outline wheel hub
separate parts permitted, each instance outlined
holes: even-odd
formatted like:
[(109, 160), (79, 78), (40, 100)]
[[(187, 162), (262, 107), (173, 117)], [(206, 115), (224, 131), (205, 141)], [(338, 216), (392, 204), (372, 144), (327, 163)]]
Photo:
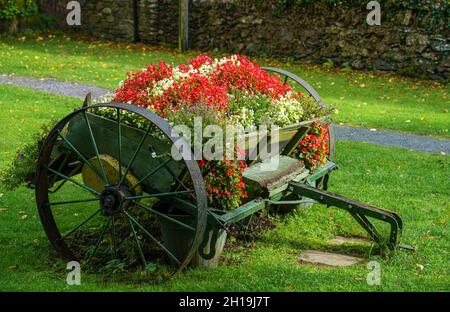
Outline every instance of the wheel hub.
[(123, 185), (121, 186), (115, 185), (117, 186), (111, 186), (106, 188), (100, 195), (100, 205), (105, 215), (114, 215), (122, 211), (129, 206), (130, 202), (127, 198), (130, 194), (128, 190), (128, 187)]

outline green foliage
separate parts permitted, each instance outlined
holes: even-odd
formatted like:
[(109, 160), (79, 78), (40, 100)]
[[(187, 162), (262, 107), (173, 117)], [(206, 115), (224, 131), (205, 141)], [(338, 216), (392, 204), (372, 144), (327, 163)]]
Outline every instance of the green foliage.
[(34, 182), (35, 168), (40, 149), (45, 138), (56, 123), (56, 122), (53, 118), (50, 122), (46, 123), (37, 131), (32, 134), (30, 140), (17, 150), (15, 159), (3, 170), (0, 173), (0, 184), (2, 184), (5, 189), (12, 190), (24, 184), (31, 186)]
[(34, 14), (39, 10), (35, 1), (36, 0), (0, 0), (0, 20), (11, 20), (15, 19), (19, 17), (28, 17)]

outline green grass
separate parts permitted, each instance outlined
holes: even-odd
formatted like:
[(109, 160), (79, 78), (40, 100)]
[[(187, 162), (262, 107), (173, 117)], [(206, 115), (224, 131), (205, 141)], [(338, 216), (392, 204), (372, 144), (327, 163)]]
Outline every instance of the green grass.
[[(448, 128), (450, 123), (448, 111), (450, 106), (448, 86), (434, 82), (413, 80), (390, 75), (379, 75), (374, 73), (350, 72), (327, 70), (324, 67), (282, 63), (269, 59), (255, 59), (262, 65), (272, 65), (289, 70), (301, 76), (317, 89), (326, 103), (338, 108), (334, 118), (336, 122), (356, 126), (380, 129), (391, 129), (406, 132), (449, 138)], [(37, 77), (50, 77), (68, 81), (87, 83), (111, 89), (117, 88), (118, 82), (125, 78), (128, 71), (142, 68), (147, 64), (162, 60), (174, 65), (178, 64), (196, 56), (199, 52), (192, 52), (181, 54), (169, 49), (152, 47), (139, 44), (120, 44), (103, 41), (79, 41), (66, 36), (41, 37), (16, 39), (4, 37), (0, 37), (0, 73)]]
[[(24, 187), (11, 191), (0, 190), (0, 251), (0, 290), (36, 290), (98, 291), (111, 290), (154, 291), (161, 290), (176, 291), (215, 290), (226, 291), (438, 291), (450, 291), (450, 273), (448, 268), (450, 227), (448, 223), (450, 190), (449, 176), (450, 156), (433, 155), (361, 143), (337, 142), (336, 160), (341, 169), (334, 173), (331, 182), (331, 191), (397, 211), (403, 218), (405, 225), (403, 243), (418, 247), (415, 253), (399, 251), (388, 261), (372, 253), (370, 248), (361, 245), (336, 247), (329, 244), (327, 240), (335, 235), (353, 235), (362, 236), (363, 232), (345, 212), (318, 206), (306, 211), (299, 211), (278, 221), (278, 227), (266, 233), (247, 248), (227, 248), (224, 253), (222, 265), (217, 269), (207, 271), (191, 269), (183, 272), (171, 280), (156, 284), (144, 283), (136, 276), (82, 273), (82, 286), (70, 286), (66, 284), (65, 262), (49, 260), (51, 251), (36, 211), (33, 191)], [(65, 97), (37, 92), (22, 88), (0, 85), (0, 127), (3, 135), (0, 141), (0, 169), (14, 156), (16, 147), (26, 140), (30, 132), (51, 116), (61, 117), (80, 105), (80, 101)], [(367, 259), (381, 261), (381, 286), (367, 286), (366, 277), (369, 272), (365, 263), (347, 268), (323, 268), (297, 264), (297, 256), (303, 250), (312, 248), (327, 250), (337, 250), (344, 253), (360, 255)]]

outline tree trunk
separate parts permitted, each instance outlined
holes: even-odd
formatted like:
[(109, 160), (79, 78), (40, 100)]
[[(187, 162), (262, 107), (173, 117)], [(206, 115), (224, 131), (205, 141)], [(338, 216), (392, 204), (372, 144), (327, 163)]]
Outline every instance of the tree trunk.
[(15, 18), (11, 20), (9, 26), (9, 31), (8, 31), (10, 35), (15, 35), (18, 31), (18, 20)]

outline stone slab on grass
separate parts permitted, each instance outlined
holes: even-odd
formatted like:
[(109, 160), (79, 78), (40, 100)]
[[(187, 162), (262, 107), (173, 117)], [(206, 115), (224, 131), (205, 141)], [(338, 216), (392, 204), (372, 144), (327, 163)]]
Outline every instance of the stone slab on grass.
[(306, 263), (318, 265), (322, 265), (338, 267), (344, 267), (354, 265), (363, 261), (364, 259), (356, 257), (340, 254), (320, 251), (314, 250), (306, 250), (299, 255), (298, 259), (300, 263)]
[(360, 238), (352, 238), (340, 236), (337, 236), (329, 240), (329, 242), (336, 245), (345, 244), (371, 244), (372, 242), (366, 239)]

